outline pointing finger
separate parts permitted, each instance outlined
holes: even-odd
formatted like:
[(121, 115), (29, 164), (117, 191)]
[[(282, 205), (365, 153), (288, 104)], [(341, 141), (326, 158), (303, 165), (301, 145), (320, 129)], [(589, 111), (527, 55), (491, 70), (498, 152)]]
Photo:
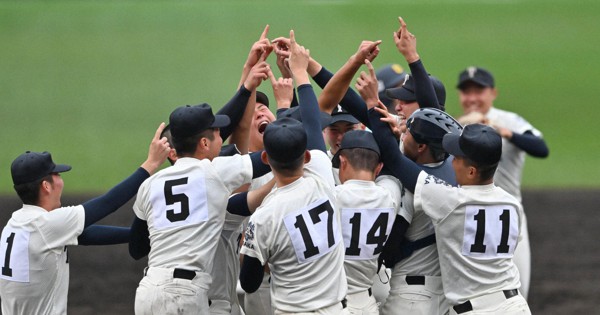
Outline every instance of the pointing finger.
[(267, 36), (269, 29), (270, 26), (267, 24), (264, 29), (260, 37), (260, 40), (266, 39), (267, 37)]
[(155, 133), (154, 138), (156, 140), (160, 139), (160, 136), (162, 132), (165, 128), (165, 126), (166, 126), (164, 122), (162, 122), (159, 126)]
[(371, 78), (377, 79), (376, 78), (376, 76), (374, 68), (370, 61), (367, 59), (365, 59), (365, 63), (367, 66), (368, 67)]
[(268, 74), (268, 75), (273, 86), (274, 85), (278, 82), (277, 81), (273, 73), (269, 67)]
[(290, 44), (292, 45), (296, 43), (294, 32), (293, 30), (290, 30)]

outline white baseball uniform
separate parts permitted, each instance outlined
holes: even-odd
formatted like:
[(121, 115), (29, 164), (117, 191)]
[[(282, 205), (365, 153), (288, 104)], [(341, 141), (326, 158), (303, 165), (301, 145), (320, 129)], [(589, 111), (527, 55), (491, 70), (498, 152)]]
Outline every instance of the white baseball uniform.
[[(494, 179), (495, 184), (514, 196), (520, 201), (522, 200), (521, 193), (521, 181), (525, 161), (526, 153), (508, 140), (502, 137), (502, 154)], [(522, 286), (520, 290), (524, 297), (527, 298), (529, 289), (531, 270), (531, 258), (530, 245), (527, 222), (524, 214), (521, 228), (522, 238), (516, 251), (514, 259), (520, 273)], [(508, 129), (514, 132), (521, 134), (529, 131), (534, 135), (541, 138), (543, 134), (518, 114), (491, 107), (486, 116), (490, 121), (491, 124)]]
[(377, 277), (378, 263), (378, 258), (389, 235), (395, 218), (400, 210), (400, 182), (392, 176), (379, 176), (376, 181), (348, 180), (342, 185), (337, 186), (335, 190), (337, 208), (341, 210), (341, 225), (345, 250), (345, 257), (344, 266), (347, 278), (348, 286), (347, 303), (350, 314), (379, 314), (378, 305), (372, 293), (373, 279)]
[[(332, 167), (332, 169), (334, 180), (336, 186), (341, 185), (341, 182), (339, 178), (339, 168)], [(327, 153), (328, 158), (331, 160), (333, 159), (334, 155), (331, 151), (332, 150), (328, 150)]]
[(456, 307), (465, 303), (471, 303), (473, 315), (493, 311), (499, 314), (530, 314), (527, 303), (521, 295), (511, 296), (507, 294), (520, 287), (519, 273), (512, 259), (520, 234), (520, 226), (523, 210), (519, 200), (494, 184), (454, 187), (425, 172), (421, 172), (417, 180), (414, 196), (415, 211), (422, 210), (430, 217), (435, 228), (442, 278), (445, 295), (451, 305), (450, 312), (457, 314)]
[(135, 214), (141, 219), (147, 221), (151, 248), (148, 263), (148, 269), (137, 290), (135, 308), (137, 314), (169, 314), (173, 311), (183, 310), (187, 314), (209, 314), (207, 292), (212, 282), (209, 274), (213, 266), (213, 260), (225, 219), (227, 201), (233, 190), (251, 181), (252, 173), (251, 159), (248, 155), (237, 155), (230, 157), (217, 157), (211, 161), (207, 159), (179, 158), (174, 165), (159, 172), (148, 179), (141, 185), (134, 207)]
[[(444, 313), (449, 306), (444, 296), (437, 247), (433, 244), (412, 252), (411, 256), (403, 259), (394, 265), (390, 281), (390, 294), (381, 308), (381, 315), (406, 314), (440, 315)], [(435, 233), (434, 226), (429, 217), (420, 209), (416, 212), (413, 204), (414, 196), (410, 191), (404, 190), (402, 194), (402, 207), (406, 213), (405, 217), (410, 224), (405, 233), (404, 237), (410, 241), (414, 241), (425, 238)], [(451, 168), (451, 159), (440, 162), (423, 165), (429, 168), (440, 169), (444, 167)]]
[(341, 314), (343, 310), (341, 302), (345, 297), (347, 289), (346, 277), (343, 266), (344, 252), (339, 213), (335, 207), (335, 198), (333, 192), (334, 183), (331, 171), (331, 162), (323, 151), (311, 150), (311, 162), (305, 164), (303, 177), (283, 187), (277, 187), (265, 198), (262, 204), (251, 217), (246, 230), (244, 243), (241, 250), (242, 254), (258, 259), (263, 265), (268, 263), (271, 271), (271, 296), (275, 314), (320, 312), (319, 314)]
[(33, 205), (25, 205), (19, 210), (15, 211), (2, 232), (0, 243), (0, 250), (3, 260), (0, 278), (0, 294), (3, 314), (67, 314), (67, 299), (69, 279), (69, 269), (67, 245), (78, 245), (77, 238), (84, 230), (85, 214), (83, 206), (64, 207), (49, 211)]

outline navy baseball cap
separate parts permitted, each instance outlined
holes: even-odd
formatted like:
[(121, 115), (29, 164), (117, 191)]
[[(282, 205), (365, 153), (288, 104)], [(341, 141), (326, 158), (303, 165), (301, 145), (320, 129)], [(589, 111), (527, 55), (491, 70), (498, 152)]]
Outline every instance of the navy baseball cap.
[(376, 141), (372, 133), (364, 130), (352, 130), (345, 133), (340, 144), (340, 149), (336, 153), (332, 159), (332, 166), (339, 169), (340, 163), (340, 159), (339, 157), (342, 151), (345, 149), (361, 148), (370, 150), (375, 152), (380, 156), (380, 151)]
[(19, 156), (11, 163), (11, 173), (14, 186), (15, 185), (30, 183), (40, 179), (52, 173), (59, 173), (71, 170), (71, 166), (63, 164), (55, 164), (53, 161), (50, 153), (45, 151), (43, 152), (35, 152), (27, 151)]
[[(296, 120), (302, 122), (301, 112), (299, 106), (294, 106), (296, 107), (278, 109), (276, 115), (277, 119), (286, 118), (291, 118)], [(319, 111), (320, 117), (321, 129), (323, 129), (329, 125), (331, 120), (331, 115), (324, 112)]]
[(341, 121), (346, 122), (353, 124), (358, 124), (359, 122), (356, 118), (349, 113), (340, 106), (338, 104), (338, 106), (331, 114), (331, 120), (329, 121), (329, 125), (332, 125), (336, 123)]
[(265, 105), (265, 106), (269, 107), (269, 100), (266, 94), (260, 91), (256, 91), (256, 103), (260, 103)]
[(402, 83), (405, 78), (406, 74), (403, 68), (398, 64), (388, 64), (377, 70), (376, 76), (378, 80), (378, 87), (379, 97), (382, 102), (388, 107), (393, 104), (393, 99), (387, 97), (384, 91), (391, 88), (398, 87)]
[(457, 86), (458, 89), (463, 89), (467, 83), (471, 82), (476, 84), (482, 87), (489, 87), (494, 88), (495, 84), (493, 76), (488, 70), (482, 68), (471, 66), (466, 69), (460, 73)]
[(193, 106), (187, 105), (176, 108), (171, 114), (169, 118), (169, 123), (172, 136), (178, 138), (186, 137), (195, 135), (209, 128), (220, 128), (228, 126), (230, 123), (229, 117), (225, 115), (213, 115), (210, 105), (204, 103), (202, 104)]
[(307, 135), (302, 125), (299, 121), (292, 118), (285, 117), (270, 123), (266, 128), (263, 137), (264, 147), (270, 159), (272, 159), (278, 162), (286, 162), (293, 161), (303, 155), (307, 147)]
[(465, 126), (460, 135), (456, 133), (449, 133), (444, 136), (442, 143), (444, 148), (449, 154), (460, 157), (465, 157), (480, 165), (496, 165), (500, 160), (502, 152), (502, 139), (498, 132), (489, 126), (481, 124), (473, 124)]
[[(407, 75), (407, 79), (406, 79), (401, 87), (386, 90), (386, 95), (391, 98), (397, 99), (408, 102), (412, 102), (416, 101), (415, 87), (414, 82), (415, 81), (412, 75)], [(445, 88), (442, 82), (433, 76), (428, 76), (432, 84), (440, 106), (443, 108), (445, 103), (446, 97), (446, 93)]]

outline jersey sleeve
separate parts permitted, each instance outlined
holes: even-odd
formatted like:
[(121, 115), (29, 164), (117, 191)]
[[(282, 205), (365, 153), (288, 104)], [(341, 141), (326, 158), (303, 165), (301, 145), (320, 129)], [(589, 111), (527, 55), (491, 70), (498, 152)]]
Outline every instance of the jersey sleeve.
[[(431, 218), (433, 223), (437, 224), (447, 216), (454, 208), (456, 198), (452, 197), (457, 195), (457, 188), (452, 186), (444, 181), (423, 171), (421, 171), (418, 177), (415, 189), (414, 198), (414, 211), (423, 211)], [(439, 196), (445, 196), (442, 198)]]
[(62, 250), (64, 246), (71, 245), (78, 245), (77, 238), (83, 231), (85, 220), (85, 213), (83, 205), (78, 205), (79, 206), (57, 208), (40, 217), (36, 223), (42, 238), (48, 247), (52, 249), (58, 249)]
[(255, 215), (253, 215), (249, 221), (244, 234), (244, 241), (240, 251), (241, 254), (256, 258), (260, 261), (263, 266), (267, 263), (269, 258), (268, 241), (269, 229), (268, 225), (261, 222), (262, 220)]
[(396, 178), (392, 176), (388, 175), (381, 175), (376, 178), (375, 183), (379, 186), (385, 188), (390, 194), (392, 200), (394, 204), (395, 215), (400, 215), (410, 222), (409, 219), (413, 219), (402, 206), (401, 208), (401, 193), (402, 189), (400, 181)]
[(136, 216), (140, 219), (146, 221), (148, 220), (146, 211), (144, 210), (148, 207), (145, 207), (145, 203), (148, 199), (148, 194), (150, 193), (149, 188), (149, 180), (146, 180), (140, 187), (133, 206), (133, 210)]
[(305, 173), (308, 175), (317, 176), (326, 183), (329, 187), (333, 189), (335, 187), (335, 183), (332, 170), (332, 166), (331, 161), (325, 152), (318, 150), (310, 150), (311, 158), (308, 164), (307, 162), (304, 166)]
[(212, 164), (223, 184), (228, 188), (230, 192), (238, 188), (244, 184), (250, 183), (252, 179), (253, 171), (252, 163), (249, 155), (236, 155), (229, 157), (218, 157), (212, 160)]

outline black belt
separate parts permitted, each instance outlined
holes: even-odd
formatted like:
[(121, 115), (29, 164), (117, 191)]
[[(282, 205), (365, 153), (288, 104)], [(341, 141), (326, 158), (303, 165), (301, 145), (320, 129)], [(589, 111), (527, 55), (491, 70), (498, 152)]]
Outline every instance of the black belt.
[(407, 284), (410, 285), (425, 285), (425, 276), (406, 276), (405, 279)]
[(343, 308), (345, 309), (347, 306), (347, 300), (345, 297), (341, 302)]
[(194, 271), (176, 268), (175, 267), (173, 274), (173, 278), (177, 278), (191, 280), (195, 278), (196, 274), (196, 272)]
[[(460, 314), (468, 312), (474, 310), (470, 301), (467, 301), (463, 303), (458, 305), (453, 306), (453, 308), (457, 314)], [(510, 290), (503, 290), (504, 296), (505, 294), (506, 299), (509, 299), (513, 297), (518, 295), (518, 291), (517, 289), (514, 289)]]
[(369, 287), (368, 292), (369, 296), (372, 296), (372, 289), (370, 288)]

